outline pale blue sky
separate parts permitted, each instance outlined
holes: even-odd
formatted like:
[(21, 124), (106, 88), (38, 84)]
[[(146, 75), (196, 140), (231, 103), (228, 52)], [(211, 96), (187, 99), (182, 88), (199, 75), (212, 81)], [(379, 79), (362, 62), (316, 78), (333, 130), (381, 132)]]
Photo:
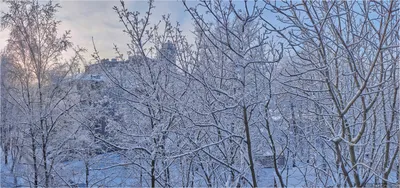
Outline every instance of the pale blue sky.
[[(129, 37), (123, 31), (123, 25), (119, 21), (117, 15), (111, 7), (121, 4), (119, 0), (54, 0), (54, 2), (60, 3), (61, 7), (57, 15), (58, 19), (62, 21), (59, 31), (71, 30), (72, 42), (76, 45), (86, 48), (88, 51), (85, 56), (90, 60), (93, 49), (91, 38), (94, 37), (97, 48), (102, 58), (110, 58), (115, 57), (115, 52), (113, 49), (113, 43), (117, 44), (121, 52), (125, 54), (128, 49), (126, 44), (129, 43)], [(193, 27), (193, 23), (189, 13), (185, 12), (185, 8), (181, 0), (155, 0), (153, 13), (150, 20), (152, 24), (156, 23), (162, 19), (162, 15), (171, 14), (170, 18), (173, 23), (179, 20), (181, 27), (189, 42), (194, 43), (194, 37), (192, 33)], [(139, 11), (144, 14), (148, 6), (147, 0), (129, 0), (124, 2), (130, 11)], [(0, 50), (5, 47), (8, 36), (8, 31), (4, 30), (0, 32)], [(6, 11), (7, 8), (4, 2), (0, 1), (0, 11)], [(188, 0), (187, 4), (192, 7), (199, 3), (193, 0)], [(244, 6), (243, 1), (234, 1), (238, 8)], [(71, 50), (65, 55), (69, 56), (73, 54)], [(254, 3), (250, 2), (249, 7)]]
[[(71, 39), (74, 44), (84, 47), (88, 50), (86, 57), (92, 57), (89, 55), (93, 52), (93, 48), (91, 38), (94, 37), (96, 45), (103, 58), (110, 58), (115, 56), (113, 48), (113, 43), (117, 44), (121, 49), (124, 54), (128, 50), (126, 45), (129, 41), (129, 39), (122, 31), (124, 26), (118, 21), (118, 17), (112, 8), (112, 7), (120, 4), (119, 0), (98, 1), (67, 1), (59, 0), (53, 2), (58, 2), (62, 7), (57, 14), (62, 23), (59, 29), (60, 31), (71, 30), (72, 39)], [(171, 14), (170, 18), (173, 23), (179, 21), (181, 25), (181, 28), (188, 37), (189, 41), (194, 39), (191, 33), (192, 28), (192, 23), (191, 18), (188, 14), (184, 12), (184, 7), (181, 1), (173, 0), (156, 0), (155, 5), (156, 7), (151, 18), (151, 22), (155, 23), (162, 19), (162, 15), (167, 14)], [(149, 4), (145, 0), (137, 1), (126, 1), (126, 6), (132, 11), (137, 10), (144, 14)], [(4, 49), (8, 36), (8, 30), (4, 30), (0, 32), (0, 49)], [(6, 5), (0, 0), (0, 11), (6, 11)], [(192, 0), (191, 4), (196, 4)]]

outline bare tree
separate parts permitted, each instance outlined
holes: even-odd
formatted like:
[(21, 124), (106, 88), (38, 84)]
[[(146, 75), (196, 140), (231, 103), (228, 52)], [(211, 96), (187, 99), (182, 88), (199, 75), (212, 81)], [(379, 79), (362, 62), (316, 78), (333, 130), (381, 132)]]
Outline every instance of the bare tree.
[[(315, 104), (317, 108), (309, 109), (311, 113), (324, 122), (321, 128), (330, 133), (318, 136), (331, 147), (330, 154), (323, 154), (322, 148), (314, 147), (324, 160), (331, 155), (335, 156), (336, 168), (330, 168), (331, 179), (339, 186), (364, 186), (371, 182), (372, 177), (380, 178), (383, 186), (387, 186), (389, 175), (393, 168), (399, 148), (394, 134), (399, 130), (395, 124), (399, 122), (393, 119), (398, 112), (394, 109), (398, 104), (397, 94), (398, 86), (394, 85), (398, 55), (395, 51), (399, 26), (398, 11), (398, 2), (359, 2), (355, 1), (337, 2), (311, 2), (307, 1), (297, 2), (285, 1), (281, 3), (269, 2), (266, 10), (274, 12), (282, 26), (280, 27), (263, 17), (267, 29), (273, 31), (284, 40), (290, 49), (291, 64), (293, 68), (285, 73), (290, 79), (283, 84), (291, 88), (292, 93)], [(308, 85), (312, 87), (303, 87)]]
[[(56, 159), (56, 155), (65, 143), (65, 140), (55, 140), (61, 129), (62, 120), (74, 105), (68, 98), (70, 92), (72, 87), (64, 83), (65, 78), (74, 72), (74, 68), (79, 58), (79, 54), (83, 49), (76, 49), (77, 55), (72, 58), (70, 62), (62, 63), (61, 61), (62, 53), (72, 46), (69, 40), (71, 32), (67, 31), (58, 38), (57, 32), (57, 28), (61, 22), (55, 19), (55, 14), (60, 5), (50, 2), (43, 4), (36, 1), (6, 1), (9, 7), (9, 11), (3, 14), (1, 18), (2, 27), (10, 29), (10, 36), (6, 50), (7, 57), (11, 66), (10, 74), (14, 80), (11, 87), (6, 93), (12, 103), (21, 113), (18, 123), (22, 125), (22, 132), (24, 137), (29, 136), (30, 142), (29, 150), (23, 149), (25, 161), (32, 165), (33, 173), (33, 178), (32, 183), (34, 187), (42, 186), (49, 187), (54, 176), (52, 173)], [(39, 181), (43, 178), (44, 182)]]
[[(124, 31), (130, 38), (132, 42), (128, 44), (130, 50), (129, 57), (114, 68), (108, 66), (106, 61), (101, 61), (100, 54), (96, 48), (93, 56), (99, 61), (99, 65), (104, 74), (110, 87), (116, 88), (109, 93), (114, 103), (119, 103), (116, 113), (120, 113), (123, 119), (114, 126), (110, 126), (109, 132), (114, 133), (105, 138), (96, 137), (111, 147), (115, 148), (128, 162), (135, 170), (134, 174), (140, 177), (140, 183), (148, 183), (142, 180), (145, 173), (149, 184), (141, 184), (137, 186), (173, 186), (171, 182), (170, 167), (175, 159), (169, 159), (167, 154), (174, 153), (175, 142), (178, 137), (180, 121), (177, 103), (183, 91), (179, 88), (182, 84), (176, 63), (177, 56), (175, 42), (185, 40), (171, 24), (167, 16), (163, 16), (163, 21), (155, 24), (150, 23), (150, 17), (154, 8), (153, 1), (149, 1), (148, 9), (143, 17), (139, 12), (128, 10), (125, 4), (122, 0), (120, 6), (113, 7), (124, 27)], [(116, 46), (115, 48), (118, 57), (123, 57)], [(158, 29), (160, 28), (163, 22), (163, 32), (159, 33)]]
[[(237, 8), (235, 4), (221, 1), (202, 1), (195, 7), (188, 7), (184, 1), (187, 10), (193, 18), (200, 35), (205, 44), (200, 61), (202, 83), (206, 89), (205, 93), (209, 92), (212, 99), (209, 104), (212, 108), (203, 113), (216, 117), (215, 126), (219, 128), (223, 128), (228, 134), (239, 135), (244, 139), (238, 141), (238, 147), (241, 154), (237, 157), (234, 151), (231, 154), (232, 164), (242, 161), (239, 165), (243, 167), (248, 165), (251, 177), (251, 186), (257, 187), (257, 176), (255, 168), (255, 162), (253, 144), (253, 140), (260, 145), (259, 139), (263, 138), (257, 127), (269, 127), (268, 123), (270, 119), (265, 119), (269, 101), (264, 100), (271, 95), (271, 85), (273, 74), (273, 64), (281, 60), (283, 52), (280, 45), (272, 40), (268, 39), (268, 33), (262, 26), (260, 18), (265, 4), (256, 2), (252, 3), (244, 1), (244, 9)], [(245, 172), (239, 171), (238, 179), (246, 179)], [(231, 151), (237, 150), (234, 146), (235, 141), (231, 140)], [(232, 181), (236, 179), (232, 172)], [(229, 117), (231, 121), (222, 120)], [(274, 145), (272, 137), (269, 140)], [(237, 185), (242, 184), (237, 180)], [(203, 16), (202, 12), (208, 13)], [(273, 153), (276, 154), (275, 148)], [(206, 20), (206, 15), (209, 16)]]

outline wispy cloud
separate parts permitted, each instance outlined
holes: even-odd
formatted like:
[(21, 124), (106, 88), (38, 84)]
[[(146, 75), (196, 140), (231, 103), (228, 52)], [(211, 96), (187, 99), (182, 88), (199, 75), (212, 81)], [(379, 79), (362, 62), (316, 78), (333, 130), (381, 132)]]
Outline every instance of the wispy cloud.
[[(118, 1), (55, 1), (62, 6), (57, 16), (62, 22), (60, 28), (59, 27), (60, 32), (71, 29), (72, 41), (75, 45), (86, 48), (89, 52), (85, 55), (90, 59), (90, 54), (93, 53), (92, 37), (94, 38), (97, 48), (103, 57), (114, 57), (115, 53), (113, 49), (113, 44), (117, 45), (123, 53), (127, 52), (128, 48), (126, 44), (130, 41), (129, 37), (123, 32), (123, 25), (119, 22), (118, 17), (112, 8), (114, 6), (119, 6), (120, 2)], [(156, 7), (150, 20), (153, 25), (162, 19), (162, 15), (170, 14), (170, 18), (173, 23), (179, 21), (185, 34), (191, 35), (190, 31), (192, 26), (190, 17), (185, 12), (182, 3), (179, 1), (170, 0), (172, 1), (156, 1), (155, 4)], [(148, 5), (147, 1), (127, 1), (125, 3), (129, 10), (136, 11), (140, 11), (143, 15), (147, 9)], [(0, 50), (6, 45), (6, 41), (8, 37), (8, 31), (1, 31), (0, 36)], [(0, 7), (5, 7), (4, 3), (0, 1)], [(192, 36), (188, 36), (190, 41)]]

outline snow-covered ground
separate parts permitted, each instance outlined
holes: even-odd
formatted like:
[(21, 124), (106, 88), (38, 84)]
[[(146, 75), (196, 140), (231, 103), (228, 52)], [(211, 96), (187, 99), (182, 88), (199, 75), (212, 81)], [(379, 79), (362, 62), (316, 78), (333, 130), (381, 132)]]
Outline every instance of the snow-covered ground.
[[(120, 165), (122, 160), (118, 154), (110, 153), (96, 156), (87, 160), (90, 169), (88, 178), (89, 186), (112, 187), (124, 187), (137, 186), (138, 182), (135, 177), (132, 176), (128, 167), (129, 166)], [(86, 172), (85, 161), (81, 160), (76, 160), (63, 163), (60, 168), (61, 168), (60, 176), (69, 183), (85, 187), (86, 183)]]
[[(58, 165), (55, 174), (57, 174), (57, 181), (64, 181), (64, 183), (74, 187), (86, 187), (86, 169), (85, 160), (90, 169), (88, 178), (89, 186), (92, 187), (138, 187), (149, 186), (144, 179), (149, 177), (144, 172), (142, 178), (137, 174), (133, 174), (132, 165), (124, 165), (124, 160), (119, 154), (113, 153), (108, 153), (81, 160), (74, 160), (65, 162)], [(316, 179), (315, 173), (312, 168), (307, 168), (307, 164), (300, 164), (299, 168), (291, 168), (283, 172), (284, 182), (288, 187), (309, 187), (322, 186), (321, 182), (315, 181)], [(1, 182), (1, 187), (29, 186), (28, 181), (20, 176), (14, 176), (11, 170), (12, 159), (10, 157), (8, 165), (4, 165), (4, 160), (0, 164)], [(274, 187), (274, 178), (277, 185), (280, 185), (273, 168), (263, 168), (256, 165), (258, 185), (261, 187)], [(179, 181), (180, 177), (179, 170), (173, 166), (171, 166), (171, 181)], [(397, 181), (396, 176), (396, 172), (391, 173), (389, 178), (390, 182), (394, 183)], [(198, 185), (196, 186), (205, 186), (200, 179), (196, 181)], [(0, 150), (0, 159), (4, 158), (2, 150)], [(327, 181), (327, 185), (334, 186), (333, 182)], [(369, 183), (373, 184), (374, 180), (372, 177)], [(303, 181), (306, 176), (308, 181), (308, 182)], [(24, 167), (20, 165), (16, 168)], [(251, 179), (250, 174), (247, 178)]]
[(8, 163), (6, 166), (4, 163), (4, 154), (1, 148), (0, 149), (0, 160), (1, 158), (0, 167), (0, 186), (3, 187), (15, 187), (23, 183), (24, 181), (20, 178), (16, 177), (11, 171), (12, 166), (12, 162), (13, 162), (10, 156), (8, 158)]
[[(9, 175), (11, 175), (11, 173), (9, 165), (4, 165), (4, 164), (3, 160), (0, 164), (0, 169), (1, 187), (8, 187), (13, 186), (13, 177)], [(4, 157), (2, 149), (0, 149), (0, 159), (3, 159)]]

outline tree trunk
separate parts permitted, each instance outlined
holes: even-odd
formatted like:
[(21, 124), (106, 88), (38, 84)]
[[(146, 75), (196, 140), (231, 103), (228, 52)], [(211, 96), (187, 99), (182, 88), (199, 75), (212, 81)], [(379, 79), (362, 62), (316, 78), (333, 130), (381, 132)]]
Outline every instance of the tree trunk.
[(89, 165), (88, 161), (85, 161), (86, 175), (85, 179), (86, 187), (88, 188), (89, 186)]
[(155, 159), (152, 159), (151, 164), (151, 187), (154, 188), (155, 186), (156, 179), (155, 174)]
[(6, 166), (8, 163), (8, 145), (6, 141), (4, 149), (4, 162)]
[[(271, 146), (273, 151), (274, 165), (274, 169), (280, 183), (281, 187), (285, 187), (285, 185), (283, 181), (283, 178), (279, 170), (277, 163), (278, 158), (276, 149), (274, 140), (272, 136), (272, 133), (270, 129), (270, 125), (268, 120), (266, 120), (266, 126), (268, 134), (269, 141), (271, 142)], [(276, 185), (276, 180), (274, 177), (274, 187), (278, 187)]]
[(245, 107), (243, 107), (243, 111), (244, 123), (246, 136), (248, 152), (249, 161), (250, 165), (250, 169), (253, 183), (253, 187), (258, 187), (257, 185), (255, 169), (254, 170), (254, 165), (252, 155), (251, 140), (250, 131), (247, 114), (247, 108)]
[(34, 187), (37, 188), (38, 186), (38, 169), (37, 165), (36, 150), (35, 140), (33, 132), (32, 131), (33, 131), (31, 128), (30, 132), (31, 131), (31, 143), (32, 155), (34, 171)]
[(45, 136), (43, 134), (42, 136), (42, 149), (43, 161), (43, 165), (45, 176), (45, 187), (48, 188), (49, 186), (49, 181), (50, 175), (48, 171), (47, 158), (47, 145), (45, 140)]

